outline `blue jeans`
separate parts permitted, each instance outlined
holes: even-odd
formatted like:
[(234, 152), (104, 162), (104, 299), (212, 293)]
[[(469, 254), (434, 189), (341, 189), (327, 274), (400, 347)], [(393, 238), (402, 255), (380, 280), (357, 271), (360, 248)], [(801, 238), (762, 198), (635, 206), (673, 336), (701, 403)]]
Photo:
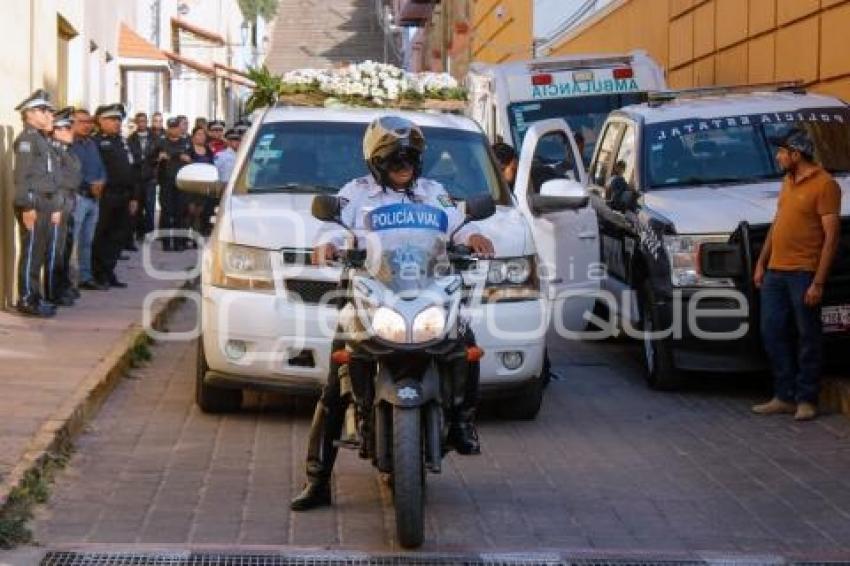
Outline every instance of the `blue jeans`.
[(99, 214), (99, 205), (96, 199), (78, 195), (74, 216), (74, 223), (73, 238), (75, 251), (73, 255), (76, 261), (74, 272), (78, 273), (77, 283), (94, 280), (92, 269), (92, 247)]
[(822, 327), (820, 306), (810, 307), (804, 304), (805, 293), (813, 281), (813, 272), (767, 270), (761, 289), (761, 331), (764, 344), (773, 372), (776, 397), (783, 401), (816, 403), (818, 398), (822, 355)]

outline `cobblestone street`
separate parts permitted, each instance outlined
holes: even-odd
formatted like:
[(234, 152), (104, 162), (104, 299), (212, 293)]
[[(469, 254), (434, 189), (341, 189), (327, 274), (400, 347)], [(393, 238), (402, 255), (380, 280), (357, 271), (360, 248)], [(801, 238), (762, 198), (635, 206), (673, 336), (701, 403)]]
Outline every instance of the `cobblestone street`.
[[(426, 543), (423, 550), (525, 550), (583, 548), (638, 551), (809, 552), (841, 553), (850, 550), (850, 421), (839, 415), (826, 416), (810, 424), (795, 424), (787, 417), (761, 419), (750, 415), (749, 404), (765, 395), (759, 384), (742, 385), (736, 379), (705, 380), (676, 395), (650, 392), (642, 382), (634, 345), (621, 342), (582, 344), (560, 342), (552, 358), (560, 379), (550, 384), (540, 417), (534, 422), (508, 422), (485, 414), (481, 420), (482, 456), (449, 456), (441, 476), (428, 476)], [(67, 469), (59, 475), (49, 503), (38, 510), (34, 527), (38, 542), (52, 547), (77, 543), (125, 543), (320, 546), (393, 550), (395, 531), (390, 495), (370, 466), (345, 451), (336, 467), (334, 508), (296, 514), (288, 511), (288, 501), (303, 482), (304, 443), (313, 403), (251, 396), (243, 413), (218, 418), (201, 413), (193, 402), (195, 344), (162, 342), (153, 348), (154, 360), (121, 383), (83, 436)], [(190, 304), (176, 313), (172, 329), (193, 324)]]

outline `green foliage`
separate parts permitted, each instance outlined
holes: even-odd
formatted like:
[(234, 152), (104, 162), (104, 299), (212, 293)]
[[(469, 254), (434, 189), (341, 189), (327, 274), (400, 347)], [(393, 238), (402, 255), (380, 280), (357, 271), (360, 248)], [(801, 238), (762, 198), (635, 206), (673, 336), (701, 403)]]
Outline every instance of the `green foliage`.
[(255, 84), (254, 91), (246, 102), (246, 108), (249, 113), (259, 108), (274, 105), (277, 101), (283, 87), (283, 81), (282, 76), (273, 74), (269, 70), (265, 65), (259, 68), (250, 68), (248, 71), (248, 76)]
[(261, 17), (266, 21), (270, 20), (276, 15), (278, 7), (278, 0), (238, 0), (238, 4), (245, 20), (252, 23), (256, 22), (258, 16)]
[(70, 457), (71, 451), (70, 446), (65, 446), (56, 453), (50, 454), (44, 459), (40, 466), (28, 471), (21, 482), (9, 494), (4, 505), (0, 511), (0, 548), (7, 549), (12, 548), (17, 545), (32, 542), (32, 534), (27, 525), (32, 516), (32, 510), (35, 505), (45, 503), (48, 499), (50, 491), (50, 485), (57, 471), (65, 467)]

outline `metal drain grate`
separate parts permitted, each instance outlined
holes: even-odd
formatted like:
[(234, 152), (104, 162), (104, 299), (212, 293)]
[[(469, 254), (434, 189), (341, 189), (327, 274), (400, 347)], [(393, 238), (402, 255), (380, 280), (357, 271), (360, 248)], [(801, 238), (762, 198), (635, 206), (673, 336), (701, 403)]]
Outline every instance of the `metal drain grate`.
[(551, 553), (479, 554), (462, 555), (417, 553), (413, 554), (386, 555), (351, 552), (288, 553), (282, 554), (233, 554), (208, 552), (138, 553), (114, 553), (51, 551), (42, 559), (41, 566), (693, 566), (709, 564), (754, 564), (748, 561), (715, 559), (710, 560), (642, 559), (586, 557), (569, 557)]

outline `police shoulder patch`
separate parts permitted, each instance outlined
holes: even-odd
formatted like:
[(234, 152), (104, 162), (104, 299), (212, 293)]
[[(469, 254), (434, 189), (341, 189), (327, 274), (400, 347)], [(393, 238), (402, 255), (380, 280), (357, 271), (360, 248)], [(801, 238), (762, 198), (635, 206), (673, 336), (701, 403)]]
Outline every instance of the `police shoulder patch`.
[(31, 152), (32, 148), (31, 143), (28, 141), (20, 141), (17, 147), (18, 151), (23, 153), (27, 153)]
[(449, 208), (453, 208), (456, 206), (454, 202), (448, 194), (441, 194), (437, 196), (438, 202), (444, 207)]

